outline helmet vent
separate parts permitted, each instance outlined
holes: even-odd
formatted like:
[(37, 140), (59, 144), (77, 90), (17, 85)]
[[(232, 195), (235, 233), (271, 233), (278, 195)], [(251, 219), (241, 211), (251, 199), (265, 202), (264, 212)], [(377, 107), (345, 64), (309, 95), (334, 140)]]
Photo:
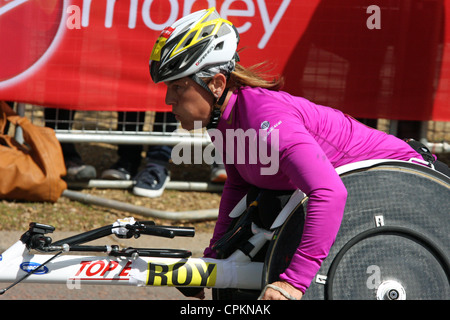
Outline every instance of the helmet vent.
[(224, 44), (223, 40), (222, 42), (218, 43), (214, 49), (215, 50), (222, 50), (224, 45)]
[(206, 26), (202, 29), (200, 34), (201, 36), (201, 38), (207, 37), (207, 36), (211, 35), (212, 32), (215, 26), (213, 25), (210, 25)]
[(189, 46), (193, 39), (195, 35), (194, 33), (191, 33), (185, 40), (181, 47), (179, 48), (183, 48)]
[(216, 36), (219, 37), (221, 37), (231, 32), (230, 28), (225, 24), (222, 24), (218, 31)]

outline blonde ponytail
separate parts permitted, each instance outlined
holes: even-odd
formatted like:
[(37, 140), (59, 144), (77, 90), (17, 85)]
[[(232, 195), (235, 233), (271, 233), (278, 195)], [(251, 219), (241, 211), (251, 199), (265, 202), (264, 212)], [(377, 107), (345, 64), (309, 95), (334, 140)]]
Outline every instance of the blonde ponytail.
[(264, 70), (269, 65), (264, 62), (246, 68), (241, 65), (237, 63), (235, 70), (230, 75), (228, 82), (227, 87), (232, 88), (237, 88), (242, 86), (259, 87), (272, 90), (280, 90), (284, 83), (283, 77), (270, 75), (264, 72)]

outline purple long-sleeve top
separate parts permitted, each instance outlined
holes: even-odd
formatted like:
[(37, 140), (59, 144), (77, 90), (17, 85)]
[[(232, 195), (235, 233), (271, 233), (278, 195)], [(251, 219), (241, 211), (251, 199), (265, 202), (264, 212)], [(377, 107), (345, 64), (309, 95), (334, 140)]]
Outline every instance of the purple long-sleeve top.
[[(272, 91), (260, 88), (242, 87), (234, 92), (224, 110), (216, 131), (211, 133), (211, 137), (217, 150), (221, 152), (228, 176), (224, 187), (220, 205), (218, 218), (210, 245), (216, 242), (226, 231), (231, 220), (229, 213), (249, 189), (251, 185), (266, 189), (283, 190), (299, 189), (309, 197), (305, 222), (301, 242), (288, 267), (279, 277), (305, 293), (335, 240), (343, 216), (347, 194), (346, 189), (335, 168), (353, 162), (371, 159), (389, 159), (408, 160), (412, 158), (423, 158), (406, 143), (393, 136), (365, 126), (351, 117), (335, 109), (315, 104), (303, 98), (293, 96), (281, 91)], [(203, 254), (208, 257), (214, 257), (214, 252), (208, 247)]]

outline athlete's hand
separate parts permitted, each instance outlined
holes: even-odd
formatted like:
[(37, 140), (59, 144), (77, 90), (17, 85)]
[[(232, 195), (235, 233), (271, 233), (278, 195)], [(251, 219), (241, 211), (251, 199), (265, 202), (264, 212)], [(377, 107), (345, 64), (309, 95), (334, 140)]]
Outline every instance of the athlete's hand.
[[(294, 287), (288, 283), (284, 281), (278, 281), (271, 284), (285, 291), (298, 301), (302, 298), (303, 294), (302, 292)], [(288, 300), (283, 294), (276, 290), (269, 287), (268, 287), (265, 292), (261, 300)]]
[(205, 292), (203, 288), (199, 293), (194, 296), (194, 297), (199, 299), (201, 300), (205, 299)]
[(188, 297), (192, 297), (197, 298), (202, 300), (205, 299), (205, 293), (204, 288), (192, 287), (177, 287), (177, 288), (184, 296)]

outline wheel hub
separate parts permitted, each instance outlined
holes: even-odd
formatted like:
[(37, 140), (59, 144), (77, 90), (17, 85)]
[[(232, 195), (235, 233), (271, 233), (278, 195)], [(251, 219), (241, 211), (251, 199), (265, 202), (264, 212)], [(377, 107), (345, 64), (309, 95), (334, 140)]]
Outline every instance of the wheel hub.
[(398, 282), (393, 280), (389, 280), (380, 284), (380, 285), (377, 290), (377, 300), (406, 300), (406, 294), (405, 290), (402, 285)]

